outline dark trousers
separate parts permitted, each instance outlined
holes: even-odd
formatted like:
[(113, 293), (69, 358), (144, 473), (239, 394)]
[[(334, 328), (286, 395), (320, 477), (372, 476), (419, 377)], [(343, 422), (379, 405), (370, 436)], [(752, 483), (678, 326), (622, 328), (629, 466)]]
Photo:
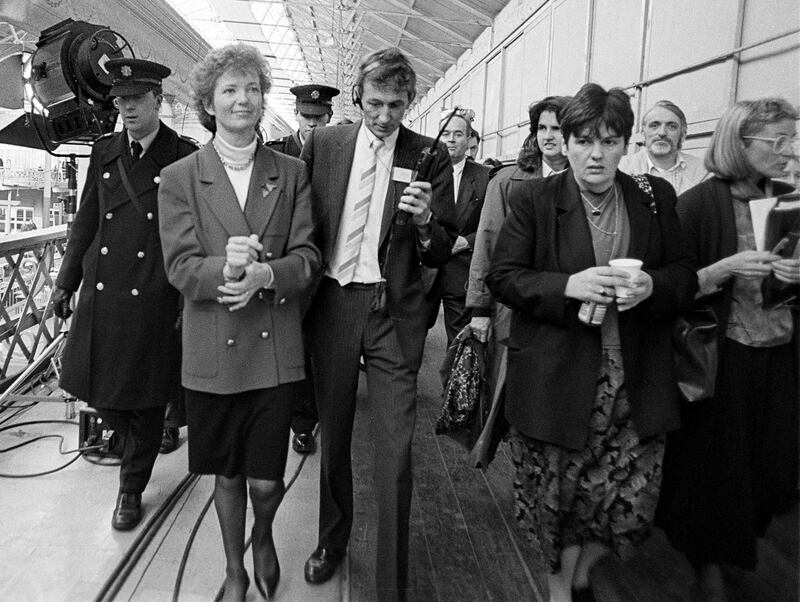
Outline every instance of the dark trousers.
[(374, 292), (372, 287), (356, 286), (340, 287), (335, 280), (324, 278), (313, 307), (313, 356), (315, 383), (322, 435), (321, 448), (319, 546), (343, 552), (347, 547), (353, 520), (353, 492), (351, 458), (351, 444), (359, 374), (359, 356), (365, 360), (368, 399), (365, 410), (369, 412), (372, 441), (376, 448), (374, 474), (378, 510), (376, 579), (378, 600), (404, 599), (407, 581), (409, 522), (412, 488), (411, 446), (416, 416), (416, 372), (404, 358), (391, 318), (385, 312), (370, 313), (370, 305)]
[(311, 433), (319, 420), (316, 402), (314, 392), (313, 369), (311, 358), (311, 338), (309, 335), (309, 327), (304, 324), (303, 333), (305, 356), (305, 366), (306, 378), (304, 383), (300, 387), (301, 393), (295, 398), (291, 428), (294, 433)]
[(186, 416), (185, 397), (182, 391), (181, 394), (172, 401), (169, 402), (166, 407), (164, 421), (164, 428), (179, 428), (186, 425)]
[(123, 447), (120, 470), (120, 493), (142, 493), (150, 478), (154, 464), (159, 452), (164, 422), (164, 406), (129, 410), (97, 409), (99, 415), (114, 431)]
[(466, 297), (456, 297), (445, 293), (442, 297), (442, 303), (444, 310), (444, 322), (448, 348), (459, 332), (471, 321), (471, 309), (466, 308), (465, 303)]

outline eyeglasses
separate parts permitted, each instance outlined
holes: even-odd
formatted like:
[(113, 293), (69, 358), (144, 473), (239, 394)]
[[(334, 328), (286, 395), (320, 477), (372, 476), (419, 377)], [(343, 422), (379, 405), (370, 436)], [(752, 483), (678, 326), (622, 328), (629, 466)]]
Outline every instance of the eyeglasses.
[(791, 154), (795, 156), (800, 156), (800, 139), (796, 137), (791, 137), (787, 135), (781, 135), (773, 138), (757, 136), (742, 136), (743, 139), (758, 140), (773, 143), (773, 152), (777, 154)]

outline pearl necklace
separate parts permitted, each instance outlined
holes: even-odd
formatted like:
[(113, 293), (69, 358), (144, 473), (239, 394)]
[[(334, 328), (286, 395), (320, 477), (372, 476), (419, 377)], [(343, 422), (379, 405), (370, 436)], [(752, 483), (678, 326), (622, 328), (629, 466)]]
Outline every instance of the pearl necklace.
[(217, 144), (214, 138), (212, 145), (216, 152), (221, 162), (225, 168), (235, 171), (242, 171), (247, 169), (253, 161), (256, 150), (255, 147), (246, 160), (241, 162), (235, 162), (228, 159), (224, 156)]
[[(619, 200), (615, 184), (612, 185), (614, 200), (615, 222), (615, 228), (613, 232), (606, 231), (593, 222), (589, 215), (585, 215), (590, 226), (605, 235), (615, 237), (614, 243), (616, 244), (616, 237), (619, 231), (621, 223), (620, 217)], [(598, 211), (597, 213), (593, 210), (591, 215), (601, 215), (602, 210)], [(590, 206), (594, 208), (594, 206), (584, 196), (584, 199)], [(605, 204), (605, 198), (603, 202)]]
[(584, 202), (586, 202), (591, 208), (592, 215), (598, 216), (601, 215), (613, 191), (616, 197), (616, 191), (615, 186), (613, 182), (611, 187), (605, 194), (598, 204), (596, 205), (591, 202), (583, 192), (579, 192)]

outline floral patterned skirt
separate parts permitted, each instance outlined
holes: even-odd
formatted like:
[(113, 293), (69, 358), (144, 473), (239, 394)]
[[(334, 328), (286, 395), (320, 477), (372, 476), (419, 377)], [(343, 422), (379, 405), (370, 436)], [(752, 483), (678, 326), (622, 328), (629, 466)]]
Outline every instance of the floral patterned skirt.
[(624, 381), (621, 352), (617, 349), (604, 349), (586, 446), (583, 450), (573, 450), (527, 437), (517, 432), (510, 436), (511, 451), (516, 470), (513, 486), (517, 519), (551, 573), (561, 571), (561, 553), (566, 547), (597, 541), (605, 545), (624, 559), (648, 536), (659, 495), (666, 435), (661, 435), (640, 441), (634, 429)]

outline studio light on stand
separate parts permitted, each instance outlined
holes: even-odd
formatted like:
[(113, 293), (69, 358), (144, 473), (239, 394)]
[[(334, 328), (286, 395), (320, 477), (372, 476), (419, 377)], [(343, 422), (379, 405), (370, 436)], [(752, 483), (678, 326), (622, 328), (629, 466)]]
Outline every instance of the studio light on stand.
[(64, 143), (89, 145), (101, 135), (114, 131), (118, 113), (109, 94), (113, 80), (105, 67), (106, 61), (116, 58), (133, 57), (132, 49), (123, 37), (109, 28), (80, 21), (67, 19), (42, 31), (35, 50), (22, 65), (22, 75), (29, 121), (45, 150), (53, 156), (68, 156), (68, 195), (64, 202), (64, 213), (69, 227), (74, 219), (77, 206), (77, 163), (75, 154), (60, 155), (53, 151)]

